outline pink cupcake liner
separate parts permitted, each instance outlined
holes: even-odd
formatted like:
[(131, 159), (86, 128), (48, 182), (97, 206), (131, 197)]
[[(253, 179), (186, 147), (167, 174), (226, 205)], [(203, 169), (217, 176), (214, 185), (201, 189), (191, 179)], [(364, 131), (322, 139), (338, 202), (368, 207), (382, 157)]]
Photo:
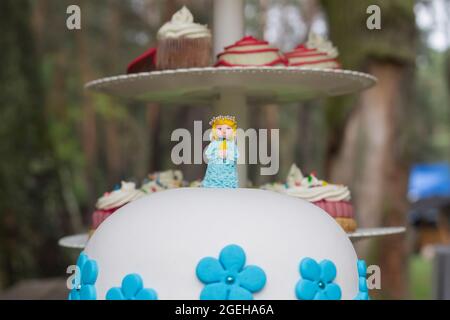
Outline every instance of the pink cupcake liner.
[(329, 214), (334, 218), (353, 218), (354, 214), (354, 211), (353, 207), (351, 203), (347, 201), (335, 201), (337, 202), (332, 201), (320, 200), (321, 201), (311, 202), (315, 205), (319, 207), (325, 211)]
[(106, 210), (97, 210), (93, 213), (92, 218), (92, 227), (93, 229), (97, 229), (100, 224), (104, 221), (116, 211), (121, 207), (119, 207), (115, 208)]

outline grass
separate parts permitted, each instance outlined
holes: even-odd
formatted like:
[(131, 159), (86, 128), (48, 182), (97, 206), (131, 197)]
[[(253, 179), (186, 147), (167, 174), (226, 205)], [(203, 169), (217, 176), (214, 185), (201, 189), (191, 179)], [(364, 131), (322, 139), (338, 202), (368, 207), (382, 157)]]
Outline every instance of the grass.
[(412, 255), (409, 260), (409, 279), (411, 299), (418, 300), (427, 300), (432, 299), (432, 261), (429, 260), (420, 255)]

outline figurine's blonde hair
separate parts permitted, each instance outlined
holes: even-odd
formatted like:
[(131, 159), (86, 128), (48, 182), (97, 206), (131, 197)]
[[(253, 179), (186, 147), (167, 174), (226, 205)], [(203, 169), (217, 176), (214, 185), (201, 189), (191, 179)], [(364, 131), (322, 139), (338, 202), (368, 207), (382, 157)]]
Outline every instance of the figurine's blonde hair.
[(210, 136), (211, 140), (217, 140), (217, 132), (216, 130), (217, 126), (222, 125), (227, 125), (231, 127), (233, 131), (233, 138), (235, 138), (236, 137), (237, 123), (234, 116), (215, 116), (217, 117), (213, 117), (209, 123), (212, 127), (211, 135)]

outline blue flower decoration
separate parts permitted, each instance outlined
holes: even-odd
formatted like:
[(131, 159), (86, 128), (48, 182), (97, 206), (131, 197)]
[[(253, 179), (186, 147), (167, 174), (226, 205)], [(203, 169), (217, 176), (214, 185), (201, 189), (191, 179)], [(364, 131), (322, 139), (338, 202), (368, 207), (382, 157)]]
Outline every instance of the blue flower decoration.
[(298, 282), (295, 289), (297, 298), (301, 300), (340, 300), (341, 296), (341, 290), (339, 286), (333, 282), (337, 272), (334, 263), (329, 260), (324, 260), (318, 263), (313, 259), (309, 258), (304, 258), (301, 262), (299, 267), (301, 278)]
[(357, 266), (359, 278), (358, 284), (359, 286), (359, 292), (355, 298), (355, 300), (370, 300), (368, 287), (367, 286), (367, 279), (366, 281), (367, 273), (367, 268), (366, 264), (364, 260), (358, 260), (357, 262)]
[(77, 263), (77, 270), (74, 278), (72, 282), (73, 287), (69, 294), (68, 300), (96, 300), (96, 294), (95, 283), (97, 279), (98, 273), (98, 267), (96, 261), (88, 258), (88, 257), (83, 251), (79, 256)]
[(196, 274), (198, 278), (205, 286), (200, 295), (200, 300), (253, 300), (253, 294), (263, 289), (266, 282), (266, 277), (265, 273), (260, 267), (251, 265), (245, 267), (246, 257), (244, 250), (239, 245), (229, 245), (222, 249), (218, 259), (211, 257), (204, 257), (198, 264), (196, 270)]
[(152, 289), (144, 288), (143, 281), (140, 275), (136, 274), (129, 274), (123, 278), (121, 287), (114, 287), (108, 290), (106, 297), (107, 300), (157, 300), (157, 295), (156, 291)]

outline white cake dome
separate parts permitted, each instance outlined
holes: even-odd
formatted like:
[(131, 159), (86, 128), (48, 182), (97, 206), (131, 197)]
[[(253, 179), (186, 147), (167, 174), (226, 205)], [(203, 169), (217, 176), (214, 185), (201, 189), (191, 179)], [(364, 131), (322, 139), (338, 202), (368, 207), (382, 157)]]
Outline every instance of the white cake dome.
[[(101, 224), (89, 241), (83, 254), (95, 263), (95, 275), (85, 276), (85, 281), (96, 299), (105, 299), (110, 288), (127, 295), (123, 282), (135, 283), (134, 294), (143, 288), (153, 288), (141, 293), (151, 298), (166, 299), (192, 299), (220, 297), (221, 290), (236, 279), (228, 277), (220, 283), (218, 273), (234, 268), (234, 263), (241, 272), (243, 265), (257, 267), (244, 267), (247, 274), (234, 273), (242, 286), (236, 294), (243, 294), (256, 299), (296, 299), (303, 295), (314, 297), (321, 290), (327, 287), (331, 293), (329, 298), (356, 299), (361, 288), (358, 261), (354, 248), (345, 232), (326, 212), (308, 202), (274, 192), (254, 189), (228, 189), (182, 188), (155, 193), (135, 201), (123, 207)], [(299, 267), (302, 260), (303, 267)]]

